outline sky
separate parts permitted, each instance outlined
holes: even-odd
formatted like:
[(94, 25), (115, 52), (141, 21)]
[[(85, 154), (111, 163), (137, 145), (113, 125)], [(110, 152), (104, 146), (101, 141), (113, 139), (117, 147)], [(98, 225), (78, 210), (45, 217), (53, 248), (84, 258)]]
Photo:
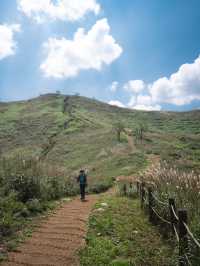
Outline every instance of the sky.
[(59, 91), (64, 94), (76, 94), (97, 99), (117, 106), (149, 111), (154, 110), (161, 110), (184, 111), (200, 108), (200, 0), (192, 0), (105, 0), (0, 0), (0, 101), (11, 101), (28, 99), (46, 93)]

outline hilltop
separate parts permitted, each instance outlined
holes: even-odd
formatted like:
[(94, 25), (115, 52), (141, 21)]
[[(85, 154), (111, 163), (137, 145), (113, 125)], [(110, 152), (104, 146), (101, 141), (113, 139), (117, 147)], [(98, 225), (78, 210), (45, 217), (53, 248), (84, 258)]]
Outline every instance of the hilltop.
[[(180, 113), (176, 112), (148, 112), (119, 108), (96, 100), (78, 96), (71, 96), (55, 94), (47, 94), (30, 100), (17, 102), (4, 103), (0, 103), (0, 154), (4, 157), (16, 156), (20, 155), (26, 158), (33, 157), (38, 158), (50, 164), (55, 165), (67, 169), (69, 175), (74, 174), (79, 168), (84, 167), (91, 171), (92, 175), (98, 177), (106, 176), (113, 177), (119, 175), (128, 175), (133, 173), (141, 163), (143, 164), (147, 155), (158, 155), (166, 159), (175, 159), (180, 163), (184, 162), (184, 166), (199, 168), (200, 163), (197, 159), (199, 151), (200, 135), (200, 110)], [(135, 143), (134, 131), (139, 123), (144, 123), (147, 127), (144, 140), (142, 144), (136, 144), (135, 149), (131, 148), (127, 139), (124, 135), (120, 144), (112, 127), (117, 121), (121, 121), (127, 129), (131, 130), (134, 143)]]

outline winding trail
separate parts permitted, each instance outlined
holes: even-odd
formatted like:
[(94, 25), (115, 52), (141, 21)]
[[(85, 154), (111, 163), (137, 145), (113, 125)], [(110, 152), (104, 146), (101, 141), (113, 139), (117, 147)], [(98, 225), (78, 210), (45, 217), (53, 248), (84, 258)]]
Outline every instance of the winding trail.
[(1, 264), (3, 266), (31, 266), (35, 265), (46, 266), (75, 266), (79, 265), (79, 260), (77, 252), (79, 250), (85, 245), (85, 238), (87, 231), (87, 223), (90, 212), (98, 197), (97, 195), (89, 195), (86, 202), (82, 202), (77, 198), (67, 203), (63, 203), (60, 208), (56, 209), (48, 218), (41, 222), (33, 233), (31, 237), (26, 240), (22, 245), (18, 247), (16, 251), (8, 254), (8, 261)]

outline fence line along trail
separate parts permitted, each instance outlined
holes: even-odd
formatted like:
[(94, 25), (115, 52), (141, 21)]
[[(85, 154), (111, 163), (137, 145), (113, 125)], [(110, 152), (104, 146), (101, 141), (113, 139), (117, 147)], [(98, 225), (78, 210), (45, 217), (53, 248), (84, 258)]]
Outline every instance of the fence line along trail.
[(84, 246), (87, 229), (87, 221), (91, 210), (97, 199), (97, 196), (93, 195), (89, 195), (86, 202), (82, 202), (77, 198), (69, 203), (65, 203), (44, 221), (41, 224), (33, 233), (31, 237), (26, 240), (22, 245), (18, 247), (16, 251), (8, 254), (8, 261), (1, 264), (3, 266), (29, 266), (33, 265), (58, 266), (75, 266), (79, 265), (79, 259), (77, 255), (77, 251)]

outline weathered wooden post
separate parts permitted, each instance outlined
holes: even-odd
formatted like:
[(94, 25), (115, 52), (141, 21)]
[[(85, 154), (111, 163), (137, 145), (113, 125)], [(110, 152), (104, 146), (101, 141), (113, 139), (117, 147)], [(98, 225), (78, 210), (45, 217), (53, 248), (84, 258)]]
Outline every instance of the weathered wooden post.
[(142, 182), (141, 187), (141, 207), (142, 209), (144, 205), (145, 195), (145, 182)]
[(174, 225), (176, 225), (176, 221), (177, 222), (172, 209), (173, 207), (174, 211), (176, 211), (175, 202), (174, 198), (169, 198), (169, 210), (170, 216), (171, 228), (172, 234), (176, 233), (174, 231)]
[(127, 188), (125, 183), (123, 186), (123, 190), (125, 197), (127, 194)]
[(148, 205), (149, 211), (149, 221), (152, 223), (154, 223), (154, 214), (152, 209), (153, 205), (153, 199), (152, 192), (153, 192), (151, 187), (149, 187), (148, 190), (148, 203), (149, 207)]
[(187, 253), (188, 247), (187, 230), (184, 224), (184, 223), (187, 224), (187, 210), (183, 209), (179, 209), (178, 212), (179, 224), (178, 222), (179, 230), (179, 266), (185, 266), (185, 256)]
[(136, 182), (137, 188), (137, 193), (139, 197), (140, 194), (140, 182), (138, 181)]

